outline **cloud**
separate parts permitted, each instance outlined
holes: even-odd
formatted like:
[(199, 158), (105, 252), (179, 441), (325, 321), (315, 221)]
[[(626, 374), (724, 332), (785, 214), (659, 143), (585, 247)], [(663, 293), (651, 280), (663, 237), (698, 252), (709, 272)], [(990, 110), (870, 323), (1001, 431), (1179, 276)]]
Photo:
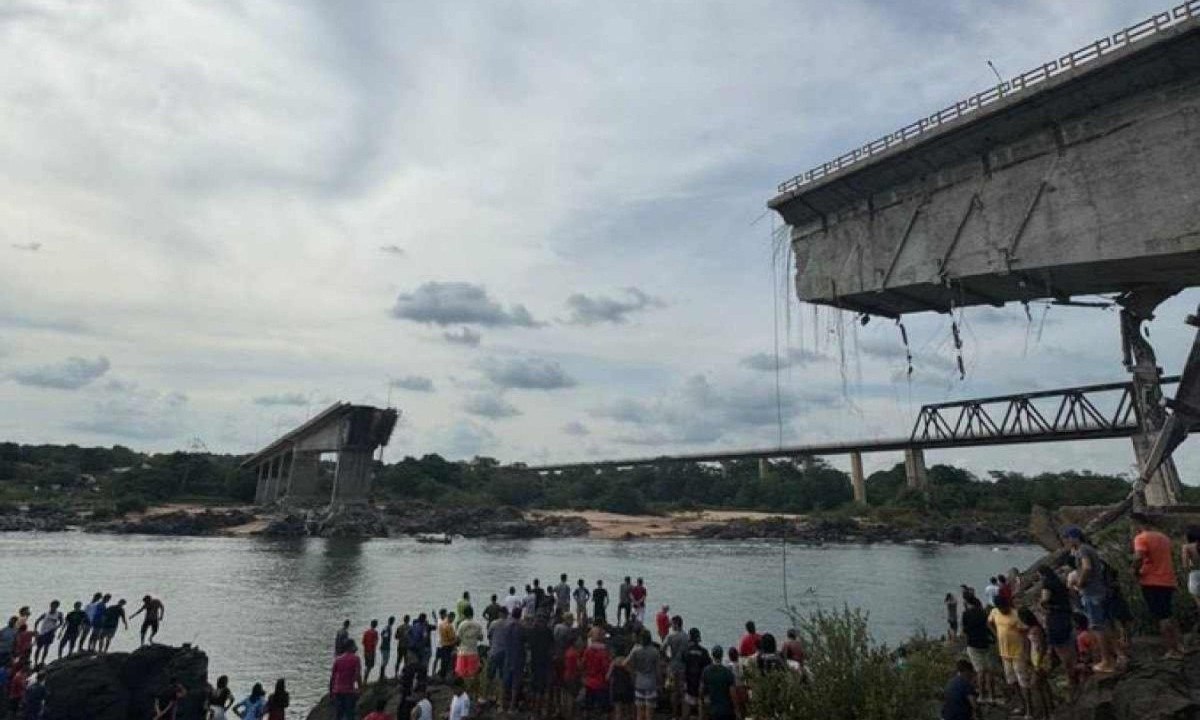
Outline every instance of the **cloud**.
[(495, 420), (513, 417), (521, 414), (520, 410), (499, 395), (488, 393), (478, 393), (467, 397), (463, 407), (465, 411), (471, 414)]
[(282, 406), (296, 407), (309, 405), (309, 400), (306, 395), (299, 393), (281, 393), (255, 397), (253, 401), (257, 405), (269, 407)]
[(18, 383), (22, 385), (46, 388), (73, 390), (83, 388), (108, 372), (111, 366), (107, 357), (101, 356), (93, 360), (77, 357), (70, 357), (60, 363), (29, 368), (11, 373), (11, 377)]
[(78, 320), (47, 317), (36, 314), (14, 313), (6, 313), (0, 312), (0, 326), (18, 329), (35, 330), (45, 330), (70, 334), (83, 334), (89, 332), (89, 328), (82, 322)]
[(682, 385), (653, 400), (625, 397), (593, 410), (594, 416), (639, 428), (637, 433), (623, 433), (613, 439), (619, 442), (638, 445), (709, 444), (746, 430), (757, 431), (764, 427), (777, 425), (781, 417), (786, 428), (797, 415), (817, 409), (830, 409), (840, 405), (843, 399), (834, 392), (811, 387), (803, 391), (784, 390), (777, 399), (773, 387), (757, 383), (737, 383), (724, 386), (716, 385), (704, 375), (696, 374), (687, 378)]
[(604, 323), (620, 324), (626, 322), (628, 315), (663, 305), (662, 301), (647, 294), (638, 288), (632, 287), (625, 289), (627, 299), (617, 299), (601, 296), (593, 297), (578, 293), (569, 296), (566, 303), (571, 312), (568, 322), (572, 324), (589, 325)]
[(435, 431), (429, 439), (431, 448), (451, 460), (469, 459), (485, 453), (485, 451), (496, 446), (498, 441), (496, 435), (486, 427), (469, 420), (460, 420), (447, 427), (442, 427)]
[(586, 436), (590, 434), (589, 428), (583, 423), (579, 421), (570, 421), (563, 425), (562, 432), (568, 435), (578, 437)]
[(756, 371), (773, 372), (778, 368), (780, 369), (803, 366), (812, 363), (828, 362), (830, 357), (821, 353), (798, 348), (791, 348), (777, 358), (772, 354), (761, 352), (742, 358), (739, 362), (742, 366)]
[(417, 322), (442, 326), (461, 324), (471, 324), (492, 327), (535, 327), (539, 325), (523, 305), (516, 304), (505, 310), (500, 303), (490, 298), (484, 286), (463, 282), (434, 282), (424, 283), (411, 293), (400, 294), (392, 310), (392, 316)]
[(406, 251), (398, 245), (392, 244), (379, 246), (379, 250), (385, 253), (398, 257), (402, 257), (406, 255)]
[(480, 363), (480, 367), (486, 378), (497, 387), (508, 389), (528, 389), (549, 390), (566, 388), (574, 386), (578, 383), (574, 378), (567, 374), (557, 361), (534, 358), (510, 358), (501, 360), (493, 358)]
[(470, 347), (475, 347), (479, 346), (482, 335), (478, 332), (464, 326), (458, 332), (452, 331), (443, 332), (442, 336), (448, 343)]
[(29, 243), (12, 244), (11, 247), (16, 250), (30, 252), (38, 252), (43, 245), (39, 242), (27, 242)]
[(94, 403), (87, 417), (68, 423), (70, 429), (95, 435), (142, 441), (154, 441), (178, 437), (183, 434), (188, 425), (188, 397), (180, 392), (166, 392), (144, 389), (132, 384), (123, 384), (114, 388), (102, 399)]
[(390, 380), (389, 385), (394, 388), (418, 392), (434, 392), (434, 385), (432, 379), (424, 376), (411, 375)]

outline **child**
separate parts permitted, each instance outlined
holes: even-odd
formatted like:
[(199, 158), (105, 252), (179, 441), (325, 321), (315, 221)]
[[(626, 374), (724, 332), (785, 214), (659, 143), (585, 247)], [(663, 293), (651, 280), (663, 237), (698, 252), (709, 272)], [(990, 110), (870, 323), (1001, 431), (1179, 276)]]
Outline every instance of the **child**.
[(1054, 705), (1052, 692), (1049, 683), (1049, 665), (1050, 655), (1045, 630), (1036, 615), (1028, 608), (1023, 607), (1018, 612), (1019, 619), (1028, 628), (1027, 635), (1031, 670), (1030, 709), (1034, 707), (1035, 701), (1041, 710), (1039, 717), (1050, 718)]

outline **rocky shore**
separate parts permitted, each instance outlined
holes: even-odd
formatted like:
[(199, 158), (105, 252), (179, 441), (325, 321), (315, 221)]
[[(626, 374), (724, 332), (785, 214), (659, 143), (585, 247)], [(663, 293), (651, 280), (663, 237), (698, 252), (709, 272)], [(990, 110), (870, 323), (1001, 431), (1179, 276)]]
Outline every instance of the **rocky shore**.
[(998, 545), (1026, 543), (1034, 539), (1027, 523), (1019, 519), (906, 518), (904, 522), (884, 522), (866, 517), (818, 517), (730, 511), (711, 511), (652, 516), (625, 516), (589, 511), (528, 511), (506, 506), (441, 507), (424, 502), (389, 502), (374, 506), (356, 506), (337, 508), (208, 508), (196, 506), (167, 506), (118, 518), (94, 519), (85, 511), (74, 512), (60, 507), (0, 507), (0, 532), (51, 532), (75, 529), (96, 533), (178, 536), (234, 536), (371, 538), (432, 535), (470, 538), (523, 539), (581, 537), (622, 540), (684, 538), (725, 540), (786, 539), (800, 543), (886, 543), (927, 542)]

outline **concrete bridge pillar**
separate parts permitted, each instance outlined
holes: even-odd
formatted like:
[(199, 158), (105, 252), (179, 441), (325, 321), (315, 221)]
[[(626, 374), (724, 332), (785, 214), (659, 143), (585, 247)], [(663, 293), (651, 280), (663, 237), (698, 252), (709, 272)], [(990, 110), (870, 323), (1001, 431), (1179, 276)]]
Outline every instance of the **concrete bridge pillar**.
[(853, 496), (854, 502), (859, 505), (866, 505), (865, 480), (862, 462), (862, 457), (860, 452), (852, 452), (850, 456), (851, 466), (851, 477)]
[(267, 492), (266, 479), (266, 472), (268, 469), (268, 464), (264, 462), (256, 466), (256, 476), (257, 480), (255, 498), (255, 504), (264, 504)]
[(316, 497), (319, 483), (319, 467), (320, 453), (314, 452), (294, 452), (293, 457), (287, 491), (288, 500), (308, 500)]
[(905, 463), (906, 485), (909, 488), (918, 489), (924, 491), (926, 488), (926, 468), (923, 450), (919, 448), (907, 448), (905, 451)]
[(368, 450), (343, 450), (339, 453), (331, 500), (332, 505), (366, 503), (369, 495), (372, 451)]
[(764, 458), (758, 458), (758, 476), (760, 480), (766, 480), (770, 472), (770, 463), (768, 459)]

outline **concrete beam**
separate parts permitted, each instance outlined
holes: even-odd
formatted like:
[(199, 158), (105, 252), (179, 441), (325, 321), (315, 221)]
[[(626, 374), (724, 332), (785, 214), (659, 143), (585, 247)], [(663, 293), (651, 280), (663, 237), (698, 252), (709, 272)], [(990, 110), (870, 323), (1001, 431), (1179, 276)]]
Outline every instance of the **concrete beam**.
[(926, 474), (926, 465), (923, 450), (916, 448), (910, 448), (905, 450), (905, 463), (906, 485), (909, 488), (918, 489), (923, 491), (927, 489)]
[(339, 453), (331, 500), (331, 504), (335, 505), (367, 503), (370, 491), (372, 450), (344, 450)]
[(854, 502), (859, 505), (866, 505), (865, 477), (864, 476), (861, 453), (855, 452), (850, 455), (851, 467), (851, 479)]

